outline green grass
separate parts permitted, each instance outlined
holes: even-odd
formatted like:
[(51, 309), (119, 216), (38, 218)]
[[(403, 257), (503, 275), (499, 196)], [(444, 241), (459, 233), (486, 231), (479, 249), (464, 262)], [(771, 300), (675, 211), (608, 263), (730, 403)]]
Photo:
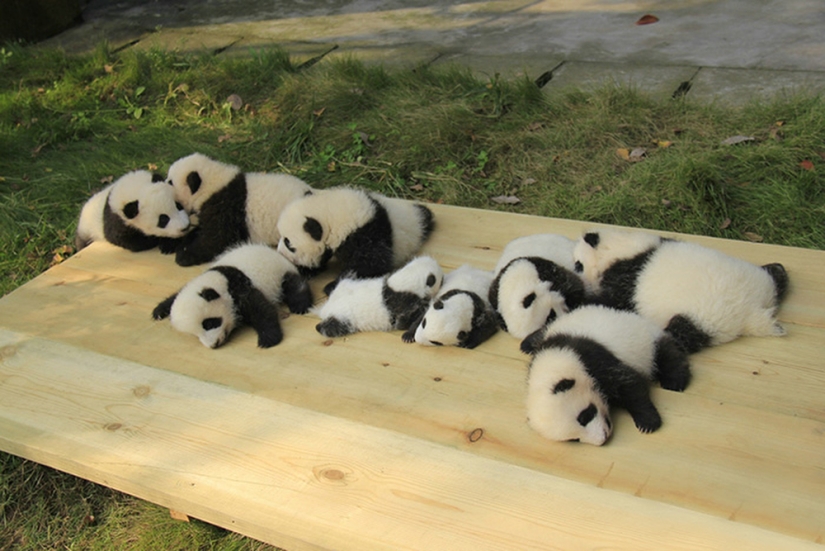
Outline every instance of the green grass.
[[(477, 80), (466, 69), (418, 67), (415, 71), (391, 71), (350, 60), (325, 61), (303, 71), (280, 50), (252, 52), (245, 58), (224, 59), (207, 55), (181, 55), (163, 51), (111, 53), (104, 45), (89, 56), (69, 57), (57, 51), (7, 45), (0, 54), (0, 293), (8, 293), (69, 254), (79, 207), (103, 183), (137, 167), (165, 171), (176, 158), (198, 151), (249, 170), (276, 170), (294, 173), (317, 187), (351, 184), (419, 200), (740, 239), (820, 249), (825, 248), (825, 100), (800, 96), (733, 109), (678, 100), (655, 100), (635, 91), (609, 86), (591, 93), (574, 90), (545, 94), (528, 80)], [(176, 523), (160, 508), (6, 454), (0, 454), (0, 545), (21, 549), (257, 549), (261, 545), (202, 523)], [(642, 161), (629, 162), (618, 151), (646, 148)], [(734, 135), (752, 136), (754, 140), (730, 146), (720, 143)], [(501, 195), (519, 197), (518, 205), (499, 205), (492, 200)], [(236, 111), (227, 99), (236, 93), (244, 105)]]

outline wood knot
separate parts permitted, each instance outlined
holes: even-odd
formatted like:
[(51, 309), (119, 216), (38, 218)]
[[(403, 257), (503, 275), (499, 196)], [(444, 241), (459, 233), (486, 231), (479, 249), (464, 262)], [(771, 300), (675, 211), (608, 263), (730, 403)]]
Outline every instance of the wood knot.
[(471, 443), (475, 443), (483, 437), (484, 431), (482, 428), (476, 428), (468, 434), (468, 438)]
[(328, 339), (324, 341), (323, 341), (322, 345), (327, 347), (332, 345), (334, 341), (332, 339)]
[(0, 348), (0, 360), (5, 360), (12, 357), (17, 354), (18, 348), (16, 345), (7, 345)]
[(109, 423), (103, 426), (106, 430), (114, 432), (122, 428), (122, 424), (120, 423)]
[(442, 377), (439, 377), (437, 376), (432, 379), (436, 382), (440, 382), (442, 381)]
[(133, 389), (133, 394), (139, 398), (143, 398), (149, 395), (151, 390), (149, 386), (143, 385), (139, 385)]
[(313, 472), (316, 479), (322, 483), (343, 486), (352, 481), (352, 473), (348, 469), (337, 466), (325, 465), (313, 468)]

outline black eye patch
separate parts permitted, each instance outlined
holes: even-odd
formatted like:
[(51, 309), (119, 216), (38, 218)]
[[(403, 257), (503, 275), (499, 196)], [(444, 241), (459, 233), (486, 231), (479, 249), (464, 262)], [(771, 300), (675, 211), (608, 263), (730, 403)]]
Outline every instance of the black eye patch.
[(202, 325), (203, 329), (207, 331), (218, 328), (222, 325), (222, 318), (215, 317), (213, 318), (207, 318), (203, 320)]
[(428, 278), (427, 276), (426, 284), (428, 287), (432, 287), (436, 282), (436, 276), (433, 274), (429, 274)]
[(290, 241), (289, 239), (285, 237), (284, 240), (284, 244), (287, 249), (288, 250), (293, 253), (295, 253), (296, 249), (292, 246)]
[(575, 268), (576, 273), (582, 273), (583, 271), (583, 263), (582, 265), (581, 261), (576, 261), (574, 265), (574, 270)]
[(567, 391), (574, 387), (576, 382), (575, 379), (562, 379), (555, 385), (552, 391), (553, 394), (556, 394)]
[(182, 211), (184, 208), (182, 204), (178, 202), (175, 202), (175, 205), (178, 211)]
[(169, 216), (165, 214), (161, 214), (158, 219), (157, 227), (161, 228), (165, 228), (168, 224), (170, 220)]
[(590, 405), (579, 413), (577, 420), (580, 425), (584, 427), (594, 419), (597, 413), (597, 409), (595, 405), (591, 403)]
[(531, 293), (524, 298), (522, 303), (524, 308), (529, 308), (536, 298), (536, 294), (535, 293)]
[(554, 309), (551, 309), (546, 319), (546, 323), (548, 324), (553, 321), (557, 318), (557, 315)]
[(205, 300), (205, 301), (210, 302), (219, 298), (220, 298), (220, 294), (212, 288), (206, 287), (199, 292), (199, 296)]

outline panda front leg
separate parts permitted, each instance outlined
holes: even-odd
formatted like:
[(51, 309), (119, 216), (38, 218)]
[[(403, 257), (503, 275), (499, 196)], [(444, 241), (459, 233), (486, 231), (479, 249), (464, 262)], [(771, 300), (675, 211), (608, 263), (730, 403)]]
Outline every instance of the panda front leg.
[(351, 324), (334, 317), (330, 317), (323, 320), (316, 325), (316, 331), (322, 335), (328, 337), (342, 337), (354, 333), (355, 329)]
[(309, 284), (305, 278), (298, 274), (294, 273), (288, 273), (283, 277), (282, 288), (282, 299), (292, 313), (301, 314), (307, 313), (313, 304), (313, 298)]
[(685, 390), (691, 378), (690, 366), (687, 354), (682, 350), (670, 336), (666, 335), (657, 340), (655, 344), (655, 357), (656, 377), (662, 388), (669, 390), (681, 392)]
[(650, 383), (648, 379), (631, 368), (626, 366), (620, 369), (623, 373), (614, 394), (615, 399), (609, 399), (610, 403), (615, 404), (627, 410), (640, 432), (647, 433), (654, 432), (662, 426), (662, 420), (660, 414), (650, 398)]
[(259, 290), (251, 288), (248, 296), (240, 308), (244, 321), (254, 329), (258, 335), (258, 347), (263, 348), (270, 348), (280, 343), (283, 338), (283, 334), (280, 323), (280, 312), (276, 305), (272, 304)]

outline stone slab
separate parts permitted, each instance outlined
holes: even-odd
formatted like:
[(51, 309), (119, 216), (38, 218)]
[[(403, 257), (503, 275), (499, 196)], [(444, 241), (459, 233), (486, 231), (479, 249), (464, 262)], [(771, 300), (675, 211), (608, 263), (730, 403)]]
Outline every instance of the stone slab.
[(514, 54), (496, 55), (479, 55), (464, 53), (453, 53), (440, 56), (433, 65), (448, 65), (452, 64), (469, 67), (476, 76), (481, 79), (492, 79), (497, 74), (505, 78), (517, 78), (526, 77), (534, 81), (541, 75), (558, 67), (564, 60), (561, 56), (549, 54), (545, 55)]
[(741, 105), (751, 100), (768, 100), (774, 97), (799, 93), (808, 93), (813, 94), (825, 92), (825, 72), (793, 71), (722, 68), (702, 68), (695, 77), (687, 97), (693, 100), (705, 102), (719, 102), (729, 105)]
[(593, 89), (609, 85), (625, 86), (644, 91), (656, 97), (670, 97), (679, 88), (680, 84), (693, 78), (699, 67), (631, 64), (603, 63), (599, 62), (567, 61), (552, 73), (552, 78), (543, 89), (547, 92), (559, 91), (568, 88)]

